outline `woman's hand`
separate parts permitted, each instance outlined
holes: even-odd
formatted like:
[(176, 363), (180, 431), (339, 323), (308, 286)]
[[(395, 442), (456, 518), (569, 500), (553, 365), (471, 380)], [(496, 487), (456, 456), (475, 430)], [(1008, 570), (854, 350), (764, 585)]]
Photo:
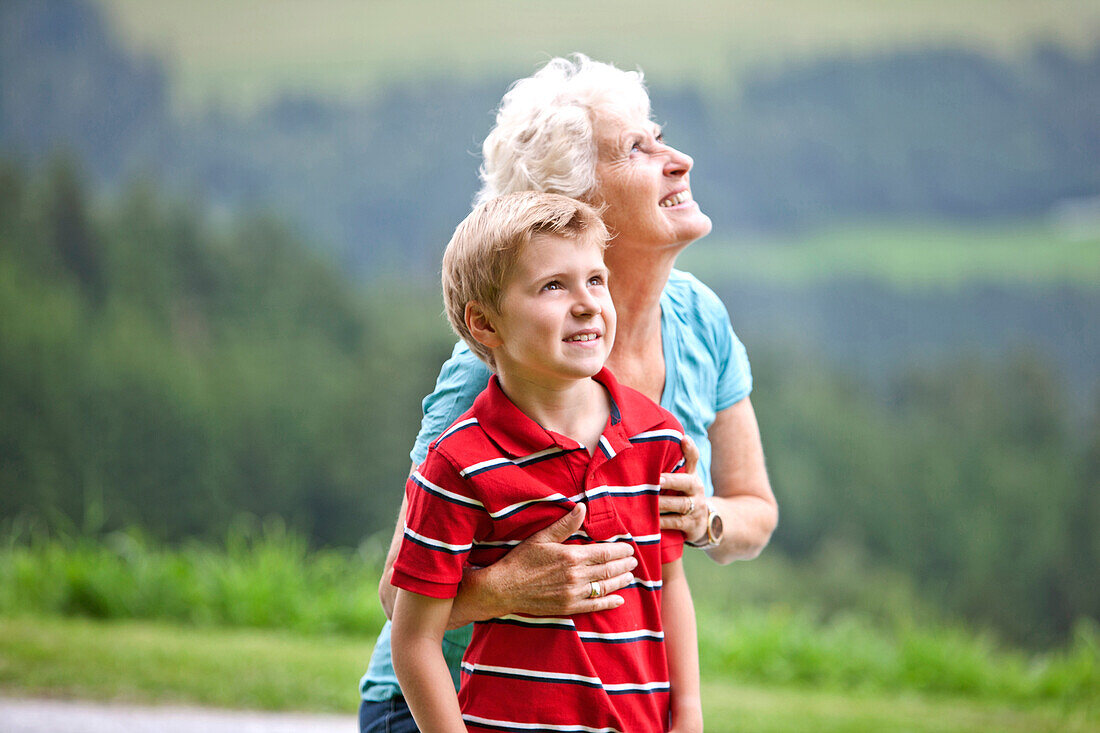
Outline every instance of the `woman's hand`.
[[(633, 581), (632, 571), (637, 565), (632, 546), (626, 543), (604, 543), (584, 545), (561, 544), (582, 526), (586, 505), (577, 505), (570, 513), (528, 538), (491, 566), (480, 568), (467, 568), (452, 607), (448, 628), (456, 628), (475, 622), (518, 612), (543, 616), (557, 616), (614, 609), (625, 601), (614, 593)], [(386, 616), (390, 618), (397, 590), (390, 582), (394, 562), (401, 545), (407, 506), (403, 500), (379, 586), (379, 595)], [(598, 596), (592, 597), (593, 587), (598, 587)]]
[(691, 438), (685, 435), (682, 442), (682, 447), (686, 463), (683, 473), (661, 473), (661, 494), (659, 498), (660, 526), (662, 530), (681, 530), (687, 542), (699, 542), (705, 537), (707, 530), (708, 511), (703, 483), (699, 476), (695, 471), (699, 458), (699, 451)]
[[(566, 545), (561, 543), (580, 528), (586, 512), (585, 504), (578, 504), (569, 514), (528, 538), (495, 563), (485, 568), (471, 568), (466, 571), (453, 607), (449, 627), (454, 628), (476, 621), (517, 613), (545, 616), (559, 616), (606, 610), (620, 606), (625, 601), (614, 593), (633, 581), (632, 570), (637, 566), (632, 547), (626, 543), (606, 543), (579, 545)], [(592, 597), (593, 588), (598, 589), (598, 596)]]

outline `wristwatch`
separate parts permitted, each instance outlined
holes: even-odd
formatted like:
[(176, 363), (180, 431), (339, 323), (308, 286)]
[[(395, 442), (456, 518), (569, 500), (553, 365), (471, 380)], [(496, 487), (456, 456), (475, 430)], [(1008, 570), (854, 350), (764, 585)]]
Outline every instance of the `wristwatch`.
[(724, 527), (722, 517), (714, 508), (709, 499), (706, 504), (708, 509), (707, 528), (706, 534), (703, 539), (695, 542), (686, 542), (689, 546), (700, 548), (708, 548), (716, 546), (721, 543), (723, 537)]

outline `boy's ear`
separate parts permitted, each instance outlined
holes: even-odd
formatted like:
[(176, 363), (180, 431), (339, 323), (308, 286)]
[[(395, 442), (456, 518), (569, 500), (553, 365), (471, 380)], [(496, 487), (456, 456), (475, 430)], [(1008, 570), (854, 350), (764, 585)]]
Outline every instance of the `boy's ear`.
[(484, 306), (476, 301), (470, 301), (465, 305), (464, 319), (466, 326), (475, 340), (489, 348), (496, 348), (502, 344), (502, 340), (491, 320), (493, 314)]

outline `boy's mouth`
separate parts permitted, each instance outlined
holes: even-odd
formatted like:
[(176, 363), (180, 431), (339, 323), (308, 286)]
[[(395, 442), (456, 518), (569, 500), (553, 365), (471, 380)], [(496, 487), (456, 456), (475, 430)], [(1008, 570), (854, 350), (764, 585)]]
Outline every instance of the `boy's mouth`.
[(592, 341), (600, 338), (600, 334), (593, 332), (585, 332), (570, 336), (562, 340), (569, 342), (583, 342)]

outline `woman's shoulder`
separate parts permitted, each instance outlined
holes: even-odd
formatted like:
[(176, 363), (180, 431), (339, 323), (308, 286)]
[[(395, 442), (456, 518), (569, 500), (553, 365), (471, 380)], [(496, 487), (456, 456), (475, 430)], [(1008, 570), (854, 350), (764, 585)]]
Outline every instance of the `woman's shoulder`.
[(429, 444), (470, 409), (476, 397), (487, 385), (491, 373), (487, 366), (471, 352), (464, 342), (459, 341), (448, 360), (442, 365), (434, 390), (422, 401), (423, 415), (420, 430), (410, 455), (414, 464), (424, 460)]
[(694, 275), (685, 271), (673, 269), (663, 292), (663, 297), (674, 313), (683, 320), (699, 325), (725, 324), (729, 322), (729, 314), (723, 302), (713, 290)]
[(466, 382), (480, 383), (479, 390), (484, 387), (491, 375), (491, 371), (486, 364), (475, 355), (464, 341), (458, 340), (453, 349), (451, 355), (441, 368), (440, 374), (436, 384), (450, 382), (465, 384)]

